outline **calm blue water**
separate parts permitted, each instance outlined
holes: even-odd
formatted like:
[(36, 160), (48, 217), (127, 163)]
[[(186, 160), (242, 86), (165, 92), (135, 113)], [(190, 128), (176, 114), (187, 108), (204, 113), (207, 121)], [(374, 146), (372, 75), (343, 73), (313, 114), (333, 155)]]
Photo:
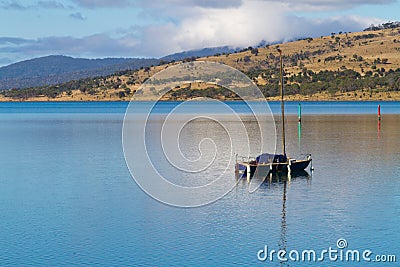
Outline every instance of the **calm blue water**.
[[(0, 103), (0, 266), (277, 266), (311, 266), (309, 262), (259, 262), (256, 253), (266, 245), (271, 249), (321, 250), (335, 247), (339, 237), (347, 240), (349, 249), (370, 250), (377, 254), (394, 254), (400, 260), (400, 123), (400, 102), (381, 102), (383, 117), (379, 126), (375, 115), (378, 102), (303, 102), (303, 121), (300, 129), (295, 115), (287, 117), (287, 149), (291, 154), (312, 153), (315, 170), (312, 175), (293, 177), (290, 183), (274, 178), (271, 182), (265, 181), (255, 193), (249, 194), (247, 181), (240, 181), (233, 191), (215, 203), (194, 209), (175, 208), (163, 204), (149, 197), (134, 182), (126, 166), (121, 143), (122, 125), (127, 102), (102, 103)], [(194, 122), (192, 126), (196, 131), (187, 130), (187, 142), (194, 142), (204, 130), (218, 141), (221, 134), (219, 129)], [(327, 260), (314, 266), (366, 266), (366, 263), (331, 262)], [(214, 110), (209, 104), (202, 102), (192, 110), (198, 113)], [(167, 102), (158, 107), (158, 113), (170, 110), (175, 104)], [(287, 103), (288, 114), (297, 114), (297, 103)], [(246, 107), (236, 103), (229, 103), (237, 112), (246, 113)], [(275, 114), (279, 111), (279, 103), (270, 103)], [(392, 263), (382, 264), (370, 263), (371, 266), (396, 266)]]
[[(16, 103), (0, 103), (0, 113), (124, 113), (128, 105), (128, 102), (62, 102), (58, 103), (48, 102), (20, 102)], [(285, 111), (288, 114), (297, 114), (298, 110), (298, 104), (302, 104), (302, 114), (376, 114), (378, 105), (381, 104), (382, 113), (389, 114), (400, 114), (400, 101), (379, 101), (357, 102), (347, 101), (349, 102), (338, 102), (334, 101), (328, 102), (285, 102)], [(199, 101), (194, 105), (192, 110), (187, 110), (188, 112), (199, 113), (218, 113), (226, 110), (220, 108), (216, 103), (204, 102)], [(158, 102), (154, 109), (154, 113), (167, 113), (183, 102), (167, 102)], [(240, 101), (226, 101), (225, 103), (231, 107), (236, 113), (249, 113), (250, 109)], [(270, 101), (269, 103), (271, 110), (274, 114), (280, 113), (280, 102)], [(137, 102), (138, 112), (145, 108), (153, 105), (153, 102)], [(257, 107), (263, 105), (256, 102), (252, 102)]]

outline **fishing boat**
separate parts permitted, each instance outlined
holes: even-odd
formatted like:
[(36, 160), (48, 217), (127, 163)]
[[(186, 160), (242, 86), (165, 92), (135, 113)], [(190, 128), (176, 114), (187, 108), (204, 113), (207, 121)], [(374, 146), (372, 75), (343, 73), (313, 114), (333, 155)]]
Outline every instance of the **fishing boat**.
[[(247, 160), (238, 162), (236, 158), (235, 172), (242, 175), (252, 176), (256, 173), (265, 173), (263, 174), (282, 172), (295, 172), (304, 171), (312, 162), (311, 154), (307, 154), (303, 159), (296, 159), (288, 157), (286, 153), (285, 130), (284, 96), (283, 79), (283, 70), (282, 51), (278, 49), (280, 56), (280, 85), (281, 101), (282, 123), (282, 145), (283, 149), (282, 154), (276, 154), (264, 153), (252, 159), (248, 158)], [(310, 168), (312, 171), (312, 166)]]

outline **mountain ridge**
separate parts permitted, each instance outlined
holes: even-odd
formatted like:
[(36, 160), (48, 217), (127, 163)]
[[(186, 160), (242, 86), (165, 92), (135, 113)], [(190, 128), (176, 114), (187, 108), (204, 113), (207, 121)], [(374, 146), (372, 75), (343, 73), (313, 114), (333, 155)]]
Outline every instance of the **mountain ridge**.
[(147, 59), (139, 58), (135, 59), (117, 58), (93, 59), (75, 58), (62, 55), (51, 55), (14, 63), (0, 68), (0, 90), (5, 90), (13, 88), (23, 88), (56, 84), (84, 78), (109, 75), (121, 70), (132, 70), (159, 64), (159, 59)]
[(162, 63), (182, 60), (186, 58), (208, 56), (223, 53), (229, 53), (239, 50), (224, 46), (222, 47), (214, 47), (185, 51), (165, 56), (161, 58), (100, 58), (94, 59), (78, 58), (62, 55), (50, 55), (21, 61), (6, 66), (0, 67), (0, 90), (17, 89), (58, 84), (75, 80), (110, 75), (120, 71), (136, 70), (153, 66)]

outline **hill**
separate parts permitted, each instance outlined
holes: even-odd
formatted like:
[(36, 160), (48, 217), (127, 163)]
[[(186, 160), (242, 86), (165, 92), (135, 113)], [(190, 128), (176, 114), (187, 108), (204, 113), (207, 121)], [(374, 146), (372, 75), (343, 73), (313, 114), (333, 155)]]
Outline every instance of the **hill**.
[[(375, 99), (400, 100), (400, 27), (390, 27), (385, 29), (374, 28), (369, 31), (350, 33), (335, 33), (317, 38), (305, 38), (301, 40), (255, 48), (250, 47), (236, 53), (198, 58), (189, 58), (184, 61), (197, 60), (212, 61), (226, 64), (240, 70), (249, 76), (260, 88), (266, 97), (274, 100), (279, 91), (279, 55), (277, 51), (278, 46), (283, 52), (283, 60), (285, 68), (285, 88), (289, 99), (350, 100), (366, 100)], [(102, 77), (61, 84), (56, 86), (26, 89), (21, 91), (13, 90), (3, 93), (4, 99), (53, 100), (129, 100), (133, 94), (147, 78), (176, 62), (150, 67), (135, 71), (127, 71), (106, 77)], [(188, 87), (182, 88), (175, 88), (163, 99), (179, 100), (201, 96), (209, 96), (222, 99), (232, 99), (236, 98), (223, 88), (217, 88), (211, 85), (196, 85), (192, 84)]]
[(191, 50), (178, 53), (175, 53), (161, 58), (161, 60), (169, 62), (182, 60), (194, 57), (196, 58), (201, 57), (205, 57), (213, 55), (229, 54), (234, 53), (240, 50), (239, 48), (234, 48), (227, 46), (222, 46), (224, 47), (219, 47), (205, 48), (197, 50)]
[(141, 68), (159, 64), (159, 59), (133, 59), (117, 58), (91, 59), (75, 58), (57, 55), (53, 55), (24, 61), (0, 68), (0, 90), (15, 88), (21, 88), (48, 85), (56, 84), (83, 78), (108, 75), (121, 70), (135, 70)]
[(183, 60), (184, 58), (199, 57), (227, 53), (232, 53), (237, 50), (226, 46), (222, 47), (206, 48), (198, 50), (185, 51), (180, 53), (171, 54), (160, 59), (152, 58), (114, 58), (94, 59), (76, 58), (59, 55), (54, 55), (27, 60), (16, 63), (6, 66), (0, 68), (0, 90), (5, 90), (14, 88), (18, 89), (32, 87), (58, 84), (75, 80), (92, 77), (105, 76), (121, 71), (132, 70), (136, 70), (167, 62)]

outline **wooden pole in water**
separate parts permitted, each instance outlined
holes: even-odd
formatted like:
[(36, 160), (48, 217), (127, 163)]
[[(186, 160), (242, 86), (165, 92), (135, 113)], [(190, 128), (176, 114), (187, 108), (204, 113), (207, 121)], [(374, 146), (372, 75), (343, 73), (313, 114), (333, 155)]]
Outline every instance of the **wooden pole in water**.
[(298, 107), (298, 122), (301, 122), (301, 105), (299, 102)]
[(378, 105), (378, 120), (381, 120), (381, 107), (382, 106)]
[(281, 103), (282, 121), (282, 142), (283, 150), (282, 152), (284, 156), (286, 156), (285, 139), (285, 125), (284, 106), (284, 94), (283, 81), (284, 83), (283, 74), (283, 67), (282, 50), (280, 50), (279, 48), (277, 49), (280, 55), (280, 81), (281, 85), (280, 87), (281, 99)]

